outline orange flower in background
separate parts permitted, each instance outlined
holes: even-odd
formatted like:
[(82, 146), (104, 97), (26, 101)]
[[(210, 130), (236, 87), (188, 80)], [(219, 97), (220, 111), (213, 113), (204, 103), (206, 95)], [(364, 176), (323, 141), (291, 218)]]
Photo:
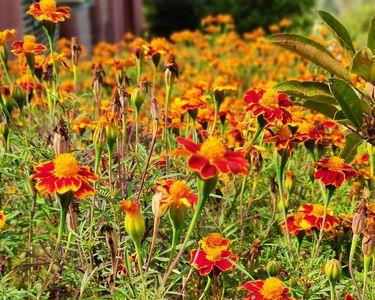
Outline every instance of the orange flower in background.
[(0, 31), (0, 46), (4, 46), (6, 43), (8, 41), (13, 38), (16, 34), (16, 30), (12, 29), (11, 30), (7, 29), (8, 30)]
[[(313, 227), (315, 227), (320, 230), (323, 223), (324, 210), (324, 206), (320, 204), (302, 204), (299, 209), (299, 212), (303, 214), (303, 220), (305, 221)], [(328, 208), (325, 222), (324, 227), (325, 230), (329, 230), (339, 225), (340, 223), (340, 219), (333, 216), (333, 211), (329, 209)]]
[(255, 300), (294, 300), (294, 298), (289, 295), (290, 288), (286, 287), (283, 282), (279, 279), (275, 277), (271, 277), (264, 280), (258, 280), (252, 281), (245, 283), (242, 287), (250, 293), (244, 297), (244, 299)]
[(265, 120), (269, 123), (273, 122), (277, 120), (282, 121), (283, 125), (291, 121), (291, 114), (285, 108), (291, 107), (293, 103), (286, 94), (282, 93), (278, 93), (277, 91), (271, 89), (266, 91), (265, 89), (255, 90), (257, 89), (252, 89), (247, 92), (244, 98), (245, 103), (249, 104), (246, 110), (251, 112), (254, 117), (262, 115)]
[(42, 163), (34, 167), (35, 174), (32, 174), (30, 177), (37, 180), (36, 188), (39, 192), (52, 194), (54, 193), (63, 194), (69, 191), (73, 192), (74, 196), (78, 199), (82, 200), (88, 196), (95, 194), (95, 190), (90, 184), (90, 182), (94, 182), (99, 179), (98, 175), (91, 172), (89, 166), (80, 166), (76, 158), (72, 155), (68, 153), (64, 153), (59, 155), (52, 161)]
[(177, 208), (184, 206), (189, 208), (193, 208), (197, 202), (198, 198), (196, 194), (194, 194), (188, 186), (186, 180), (173, 180), (169, 179), (161, 183), (157, 188), (158, 191), (162, 193), (163, 197), (160, 200), (160, 213), (163, 214), (170, 206), (174, 206)]
[(196, 249), (192, 250), (191, 255), (190, 263), (194, 265), (195, 268), (199, 270), (199, 274), (202, 276), (206, 275), (211, 274), (216, 277), (223, 271), (226, 271), (232, 268), (233, 266), (232, 262), (238, 261), (238, 258), (228, 249), (232, 243), (228, 239), (224, 238), (218, 233), (215, 233), (211, 235), (206, 237), (199, 241), (199, 245), (200, 245), (202, 249)]
[(318, 168), (314, 174), (314, 178), (322, 181), (326, 185), (333, 185), (337, 187), (341, 186), (345, 180), (349, 180), (351, 178), (355, 178), (357, 175), (357, 173), (352, 167), (345, 163), (344, 159), (334, 156), (328, 158), (324, 158), (314, 163), (313, 166)]
[(1, 209), (0, 212), (0, 231), (4, 226), (6, 221), (6, 217), (3, 211)]
[(214, 137), (210, 137), (202, 144), (194, 143), (193, 141), (179, 137), (176, 139), (178, 143), (184, 146), (187, 151), (191, 154), (188, 160), (188, 165), (190, 169), (199, 172), (202, 179), (208, 179), (216, 176), (218, 172), (226, 174), (229, 173), (236, 175), (237, 174), (242, 174), (247, 175), (248, 173), (247, 169), (249, 165), (245, 158), (244, 152), (238, 151), (230, 151), (222, 141), (221, 139)]
[(285, 227), (285, 222), (282, 223), (281, 226), (284, 231), (286, 231), (286, 227), (287, 225), (288, 232), (296, 236), (297, 236), (302, 232), (309, 234), (309, 235), (313, 233), (312, 228), (313, 227), (304, 217), (306, 216), (302, 213), (298, 213), (296, 214), (287, 216), (286, 225)]
[(290, 156), (291, 152), (295, 147), (298, 143), (302, 143), (308, 139), (308, 136), (303, 134), (293, 134), (289, 127), (290, 126), (284, 125), (279, 128), (279, 130), (276, 134), (269, 136), (264, 137), (264, 141), (268, 143), (273, 142), (275, 143), (275, 147), (276, 149), (279, 153), (284, 150), (285, 150), (288, 156)]
[(36, 43), (36, 39), (35, 36), (31, 35), (26, 35), (23, 37), (23, 41), (15, 41), (12, 45), (12, 53), (17, 56), (23, 54), (30, 54), (39, 55), (46, 51), (48, 49), (42, 44)]
[(55, 0), (40, 0), (40, 1), (32, 4), (27, 12), (29, 14), (39, 21), (46, 21), (55, 23), (62, 22), (70, 18), (70, 8), (66, 6), (58, 7)]

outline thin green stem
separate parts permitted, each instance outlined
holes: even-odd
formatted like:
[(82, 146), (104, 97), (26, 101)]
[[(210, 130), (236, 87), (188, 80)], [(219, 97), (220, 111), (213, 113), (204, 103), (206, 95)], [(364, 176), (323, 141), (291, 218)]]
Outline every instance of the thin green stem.
[(212, 136), (215, 130), (218, 118), (219, 108), (220, 110), (220, 105), (216, 100), (214, 95), (214, 119), (212, 127), (210, 132), (210, 136)]
[(350, 250), (349, 259), (349, 264), (348, 264), (350, 275), (352, 279), (353, 283), (355, 287), (358, 299), (361, 299), (361, 295), (359, 287), (355, 277), (353, 265), (353, 261), (356, 248), (359, 239), (359, 235), (355, 234), (354, 234), (352, 238), (352, 242)]
[(169, 106), (172, 90), (172, 86), (168, 84), (166, 86), (166, 97), (164, 123), (164, 135), (163, 140), (165, 144), (166, 164), (166, 174), (168, 174), (170, 161), (169, 160), (169, 150), (168, 137), (169, 133), (168, 128), (168, 112)]
[(207, 276), (208, 280), (207, 278), (207, 282), (205, 288), (203, 292), (199, 298), (199, 300), (202, 300), (209, 290), (212, 282), (212, 280), (210, 276)]
[(335, 300), (336, 299), (335, 284), (331, 281), (329, 281), (330, 285), (330, 298), (331, 300)]
[(139, 243), (134, 241), (135, 251), (136, 249), (137, 261), (140, 273), (142, 280), (142, 292), (144, 298), (145, 296), (145, 288), (146, 284), (145, 283), (145, 279), (143, 269), (142, 258), (141, 254), (140, 245)]
[(8, 83), (11, 88), (12, 85), (12, 81), (10, 77), (10, 74), (9, 74), (7, 65), (2, 55), (0, 55), (2, 64), (3, 66), (4, 72), (6, 76)]
[(362, 300), (366, 300), (367, 299), (366, 295), (367, 283), (368, 272), (371, 260), (372, 257), (370, 256), (365, 255), (364, 258), (363, 276), (363, 289), (362, 293), (363, 297)]

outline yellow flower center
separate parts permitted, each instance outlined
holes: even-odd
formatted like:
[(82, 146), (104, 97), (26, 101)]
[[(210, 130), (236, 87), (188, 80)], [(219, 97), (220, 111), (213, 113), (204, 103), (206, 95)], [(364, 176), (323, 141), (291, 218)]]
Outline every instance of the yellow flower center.
[(311, 214), (317, 217), (322, 217), (324, 213), (324, 206), (320, 204), (316, 204), (313, 206), (313, 210), (312, 210)]
[(342, 171), (342, 169), (345, 163), (344, 159), (343, 159), (339, 157), (332, 157), (328, 159), (327, 166), (330, 170), (335, 171)]
[(26, 52), (31, 51), (34, 49), (35, 43), (36, 41), (35, 36), (31, 35), (25, 35), (24, 37), (24, 41), (23, 48)]
[(228, 249), (231, 243), (228, 239), (224, 238), (219, 234), (215, 233), (202, 239), (199, 243), (204, 251), (206, 252), (207, 258), (208, 259), (212, 261), (214, 261), (218, 260), (221, 256), (221, 252)]
[(71, 177), (77, 175), (79, 171), (79, 165), (76, 159), (73, 155), (66, 153), (64, 153), (57, 156), (54, 161), (54, 174), (58, 177)]
[(178, 180), (174, 182), (171, 184), (169, 192), (171, 197), (174, 201), (179, 201), (179, 199), (188, 197), (189, 193), (190, 195), (190, 190), (187, 185), (186, 181), (182, 180)]
[(227, 151), (226, 147), (220, 139), (214, 137), (210, 137), (205, 141), (201, 147), (200, 152), (201, 155), (207, 159), (211, 161), (213, 161), (217, 159), (220, 159), (224, 157)]
[(54, 0), (42, 0), (38, 3), (40, 4), (40, 8), (43, 13), (54, 13), (56, 10), (56, 1)]
[(279, 130), (278, 135), (284, 139), (286, 139), (290, 137), (291, 136), (291, 132), (288, 126), (286, 124), (285, 126), (281, 126)]
[(278, 107), (278, 92), (272, 89), (265, 92), (262, 97), (259, 101), (260, 104), (266, 108), (270, 109), (274, 109)]
[(271, 278), (266, 279), (261, 290), (261, 295), (267, 299), (277, 300), (281, 298), (283, 291), (284, 288), (283, 283), (280, 279), (273, 277), (269, 277)]

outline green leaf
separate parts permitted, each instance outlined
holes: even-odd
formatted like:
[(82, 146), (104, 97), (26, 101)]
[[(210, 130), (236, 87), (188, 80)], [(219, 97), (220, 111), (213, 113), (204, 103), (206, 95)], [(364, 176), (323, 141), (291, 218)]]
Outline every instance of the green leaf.
[(330, 80), (331, 84), (330, 86), (332, 94), (334, 95), (340, 106), (347, 117), (355, 126), (360, 127), (362, 123), (362, 111), (360, 105), (360, 99), (354, 89), (344, 80), (331, 78)]
[(353, 161), (352, 160), (356, 154), (359, 146), (363, 141), (361, 137), (356, 133), (352, 132), (346, 136), (345, 145), (340, 154), (340, 158), (341, 156), (347, 163), (351, 161)]
[(352, 69), (352, 73), (356, 74), (362, 77), (365, 81), (373, 83), (375, 82), (375, 58), (372, 53), (372, 51), (368, 48), (366, 47), (357, 52), (357, 53), (353, 59)]
[(334, 119), (335, 116), (338, 111), (338, 109), (334, 106), (330, 104), (324, 103), (320, 103), (315, 101), (307, 100), (308, 101), (304, 102), (302, 106), (303, 106), (314, 111), (322, 114), (332, 119)]
[(294, 34), (280, 33), (268, 37), (267, 40), (273, 43), (289, 50), (296, 53), (333, 74), (339, 77), (344, 79), (349, 80), (349, 74), (347, 70), (336, 60), (328, 50), (321, 45), (310, 39)]
[(355, 48), (354, 48), (352, 40), (348, 32), (344, 26), (333, 16), (327, 12), (321, 10), (317, 12), (319, 15), (325, 23), (329, 26), (336, 36), (340, 43), (342, 47), (348, 50), (354, 55), (355, 53)]
[(315, 82), (305, 82), (294, 80), (291, 81), (287, 81), (282, 83), (275, 86), (274, 89), (280, 92), (283, 92), (291, 96), (302, 97), (311, 97), (323, 95), (326, 96), (332, 96), (328, 85), (323, 83)]
[(375, 53), (375, 17), (371, 20), (370, 27), (368, 34), (368, 36), (367, 47), (371, 49), (372, 53)]

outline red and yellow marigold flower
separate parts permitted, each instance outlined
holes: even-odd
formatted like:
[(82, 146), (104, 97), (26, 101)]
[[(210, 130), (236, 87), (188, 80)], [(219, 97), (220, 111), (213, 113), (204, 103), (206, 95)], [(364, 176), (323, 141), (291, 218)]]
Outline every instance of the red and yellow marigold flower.
[(66, 6), (57, 7), (56, 0), (40, 0), (40, 1), (32, 4), (27, 12), (29, 14), (33, 16), (36, 20), (41, 21), (46, 21), (55, 23), (62, 22), (70, 18), (70, 8)]
[(284, 232), (287, 225), (288, 232), (296, 236), (297, 236), (301, 233), (312, 234), (313, 232), (312, 227), (313, 229), (313, 225), (304, 218), (306, 216), (302, 213), (295, 213), (297, 214), (289, 215), (286, 220), (286, 225), (285, 227), (285, 222), (282, 222), (281, 226)]
[(318, 168), (314, 174), (314, 178), (322, 181), (326, 185), (332, 185), (338, 187), (342, 185), (344, 181), (357, 176), (357, 173), (352, 167), (345, 163), (344, 159), (335, 156), (327, 158), (324, 158), (314, 163), (313, 166)]
[(245, 103), (249, 104), (246, 110), (251, 112), (254, 117), (262, 115), (265, 121), (269, 123), (274, 122), (277, 120), (282, 121), (283, 124), (289, 123), (291, 120), (291, 114), (286, 109), (292, 106), (292, 102), (287, 95), (283, 93), (279, 93), (272, 89), (266, 91), (265, 89), (250, 89), (246, 94), (244, 98)]
[[(303, 220), (305, 221), (313, 227), (315, 227), (320, 230), (323, 223), (324, 211), (324, 206), (320, 204), (302, 204), (299, 209), (299, 212), (303, 214)], [(333, 213), (331, 209), (327, 209), (327, 212), (324, 226), (324, 230), (328, 231), (329, 230), (339, 225), (340, 223), (340, 219), (333, 216)]]
[(278, 132), (273, 135), (266, 136), (264, 139), (265, 142), (273, 142), (275, 143), (275, 147), (276, 149), (279, 153), (285, 150), (287, 155), (290, 156), (291, 152), (295, 147), (298, 143), (302, 143), (308, 139), (308, 136), (299, 133), (293, 134), (288, 125), (284, 125), (279, 128)]
[(250, 293), (244, 297), (244, 299), (255, 300), (292, 300), (296, 299), (289, 295), (290, 288), (286, 287), (283, 282), (279, 279), (275, 277), (270, 277), (265, 280), (258, 280), (247, 282), (242, 287)]
[(159, 208), (161, 216), (170, 206), (176, 207), (177, 209), (181, 207), (194, 208), (198, 198), (196, 194), (194, 194), (188, 186), (186, 180), (172, 180), (170, 179), (165, 181), (158, 185), (157, 189), (162, 195), (160, 202), (160, 206)]
[(228, 249), (232, 243), (228, 239), (224, 238), (218, 233), (215, 233), (211, 235), (206, 237), (199, 241), (200, 249), (196, 249), (191, 252), (191, 256), (190, 263), (194, 265), (194, 267), (198, 269), (201, 276), (211, 274), (216, 277), (223, 271), (226, 271), (232, 268), (233, 266), (232, 262), (238, 261), (238, 258)]
[(94, 182), (98, 180), (98, 175), (91, 172), (89, 166), (80, 166), (76, 158), (72, 154), (66, 153), (62, 153), (56, 157), (53, 161), (44, 162), (34, 167), (35, 174), (31, 174), (31, 178), (37, 180), (36, 189), (43, 193), (54, 194), (52, 193), (64, 194), (70, 191), (72, 192), (76, 198), (81, 200), (88, 196), (95, 194), (95, 191), (89, 182)]
[(26, 35), (23, 37), (23, 41), (15, 41), (12, 45), (12, 53), (17, 56), (23, 54), (27, 55), (30, 54), (39, 55), (46, 51), (48, 49), (42, 44), (36, 43), (36, 39), (35, 36), (31, 35)]
[(214, 137), (210, 137), (202, 144), (195, 143), (189, 139), (177, 138), (177, 142), (182, 145), (190, 154), (188, 161), (188, 165), (190, 169), (199, 172), (202, 179), (208, 179), (214, 177), (220, 172), (225, 174), (230, 173), (235, 175), (238, 174), (242, 174), (247, 175), (248, 173), (247, 169), (249, 165), (245, 158), (244, 152), (238, 151), (230, 151), (222, 141), (221, 139)]
[(6, 221), (6, 217), (3, 211), (1, 209), (0, 212), (0, 231), (4, 226)]

